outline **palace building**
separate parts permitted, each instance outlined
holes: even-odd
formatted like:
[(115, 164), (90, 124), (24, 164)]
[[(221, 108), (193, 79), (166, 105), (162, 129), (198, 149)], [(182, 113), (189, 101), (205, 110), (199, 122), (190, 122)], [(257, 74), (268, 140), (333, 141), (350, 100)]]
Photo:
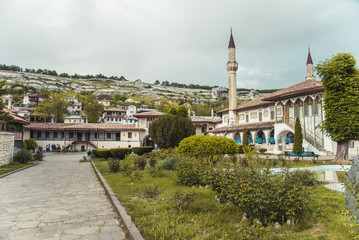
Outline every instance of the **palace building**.
[[(327, 136), (320, 127), (320, 125), (325, 117), (322, 104), (322, 99), (324, 91), (321, 81), (317, 81), (313, 73), (313, 63), (310, 51), (308, 51), (307, 64), (307, 75), (303, 81), (270, 94), (241, 104), (237, 106), (236, 85), (236, 73), (238, 66), (235, 56), (235, 46), (233, 36), (231, 31), (228, 49), (229, 55), (229, 59), (227, 65), (227, 69), (229, 76), (229, 108), (216, 113), (221, 116), (221, 120), (215, 124), (215, 128), (207, 132), (213, 135), (225, 136), (233, 139), (238, 143), (242, 143), (243, 129), (247, 130), (249, 142), (265, 148), (274, 153), (292, 149), (294, 136), (294, 123), (297, 116), (300, 119), (303, 131), (303, 146), (306, 151), (312, 151), (321, 155), (333, 154), (336, 150), (336, 143)], [(354, 147), (353, 142), (349, 146)]]

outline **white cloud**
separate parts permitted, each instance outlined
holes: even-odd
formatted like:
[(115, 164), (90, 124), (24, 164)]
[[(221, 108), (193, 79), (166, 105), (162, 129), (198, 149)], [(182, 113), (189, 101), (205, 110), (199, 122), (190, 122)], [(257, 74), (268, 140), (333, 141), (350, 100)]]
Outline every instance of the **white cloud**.
[(302, 81), (305, 76), (305, 65), (308, 45), (311, 46), (313, 60), (317, 63), (339, 52), (351, 52), (359, 59), (357, 44), (359, 36), (355, 26), (358, 21), (359, 3), (353, 0), (320, 0), (316, 1), (302, 0), (289, 1), (281, 0), (264, 1), (254, 0), (225, 0), (221, 1), (207, 0), (150, 0), (36, 0), (32, 1), (20, 0), (0, 0), (0, 16), (1, 46), (0, 63), (15, 64), (23, 67), (55, 69), (59, 72), (89, 74), (122, 75), (133, 80), (140, 78), (147, 82), (162, 81), (228, 86), (228, 79), (226, 68), (229, 30), (232, 26), (237, 50), (237, 60), (239, 64), (238, 84), (250, 88), (279, 88)]

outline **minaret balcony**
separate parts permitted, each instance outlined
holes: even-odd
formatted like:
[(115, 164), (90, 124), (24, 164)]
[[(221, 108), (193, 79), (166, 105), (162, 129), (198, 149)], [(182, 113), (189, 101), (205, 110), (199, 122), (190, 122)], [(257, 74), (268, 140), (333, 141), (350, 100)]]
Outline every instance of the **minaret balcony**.
[(234, 62), (229, 62), (226, 64), (227, 70), (228, 71), (237, 71), (238, 67), (238, 63)]

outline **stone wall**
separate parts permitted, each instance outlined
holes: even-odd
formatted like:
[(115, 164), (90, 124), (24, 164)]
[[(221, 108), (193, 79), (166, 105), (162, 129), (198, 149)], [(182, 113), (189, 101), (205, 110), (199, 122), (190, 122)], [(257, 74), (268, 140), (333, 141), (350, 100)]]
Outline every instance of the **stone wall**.
[(11, 163), (13, 158), (14, 144), (14, 135), (13, 133), (5, 132), (0, 132), (0, 166), (5, 165)]

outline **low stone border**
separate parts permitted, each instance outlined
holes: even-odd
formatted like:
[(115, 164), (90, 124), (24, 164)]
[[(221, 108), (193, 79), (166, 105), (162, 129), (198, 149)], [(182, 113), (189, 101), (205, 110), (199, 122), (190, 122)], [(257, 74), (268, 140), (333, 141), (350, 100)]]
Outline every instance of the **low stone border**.
[(91, 162), (92, 166), (98, 177), (102, 183), (105, 189), (106, 194), (110, 200), (115, 210), (119, 215), (121, 219), (128, 236), (131, 240), (144, 240), (140, 232), (136, 226), (133, 222), (131, 218), (127, 213), (125, 209), (120, 202), (117, 197), (112, 190), (105, 180), (102, 175), (97, 169), (94, 164), (92, 160)]
[(38, 162), (36, 162), (32, 164), (18, 169), (8, 173), (1, 175), (0, 174), (0, 178), (2, 178), (12, 174), (23, 170), (34, 166), (40, 163)]

